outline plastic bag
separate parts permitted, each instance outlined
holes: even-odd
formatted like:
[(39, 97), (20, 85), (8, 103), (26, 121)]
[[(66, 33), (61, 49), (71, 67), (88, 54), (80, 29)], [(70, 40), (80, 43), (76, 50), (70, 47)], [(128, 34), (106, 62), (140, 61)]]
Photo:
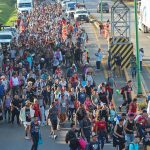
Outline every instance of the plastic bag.
[(39, 139), (38, 143), (39, 145), (43, 144), (43, 140), (42, 139), (40, 129), (39, 131)]
[(83, 149), (84, 150), (86, 147), (87, 143), (86, 139), (85, 141), (82, 137), (79, 139), (79, 143), (82, 150)]
[(129, 150), (139, 150), (139, 145), (136, 143), (131, 143), (129, 146)]

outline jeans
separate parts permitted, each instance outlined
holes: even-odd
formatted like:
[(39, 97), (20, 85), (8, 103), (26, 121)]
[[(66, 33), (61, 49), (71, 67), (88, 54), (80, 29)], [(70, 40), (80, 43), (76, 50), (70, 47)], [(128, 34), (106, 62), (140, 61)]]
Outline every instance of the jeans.
[(140, 61), (140, 69), (142, 72), (142, 61)]
[(76, 110), (73, 108), (69, 108), (68, 115), (68, 120), (70, 120), (70, 118), (73, 122), (73, 112)]
[(130, 143), (134, 141), (134, 134), (126, 134), (126, 139), (127, 145), (128, 147)]
[(37, 150), (38, 146), (39, 137), (39, 133), (35, 133), (31, 134), (31, 135), (33, 142), (33, 144), (31, 150)]
[(18, 94), (19, 86), (13, 86), (12, 88), (12, 92), (13, 96), (16, 94)]
[(100, 61), (96, 61), (96, 69), (100, 69), (101, 63)]
[(11, 111), (10, 113), (10, 108), (6, 107), (4, 109), (5, 121), (7, 118), (7, 112), (8, 114), (8, 121), (10, 121), (10, 115)]
[(15, 115), (17, 118), (17, 124), (19, 125), (20, 124), (19, 120), (19, 116), (20, 112), (16, 110), (13, 110), (12, 113), (12, 120), (11, 121), (13, 124)]
[(105, 148), (104, 147), (105, 135), (106, 135), (105, 131), (100, 131), (98, 134), (98, 141), (100, 145), (101, 143), (101, 149)]

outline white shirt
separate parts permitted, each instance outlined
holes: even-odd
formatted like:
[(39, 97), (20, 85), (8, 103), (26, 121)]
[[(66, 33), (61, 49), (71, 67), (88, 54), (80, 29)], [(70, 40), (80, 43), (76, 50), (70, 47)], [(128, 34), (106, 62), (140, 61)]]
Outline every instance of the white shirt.
[(90, 84), (93, 85), (93, 79), (91, 75), (87, 75), (86, 78), (87, 81), (90, 81)]
[(4, 89), (7, 90), (8, 88), (8, 80), (2, 80), (2, 84), (4, 85)]
[(66, 86), (67, 82), (66, 84), (66, 81), (60, 81), (59, 83), (62, 87)]
[(139, 56), (139, 60), (142, 61), (144, 55), (145, 54), (140, 51)]
[(18, 77), (14, 77), (16, 78), (12, 77), (12, 80), (13, 86), (18, 86), (19, 84), (19, 82)]
[(103, 56), (102, 52), (99, 52), (95, 54), (96, 56), (96, 61), (102, 61)]

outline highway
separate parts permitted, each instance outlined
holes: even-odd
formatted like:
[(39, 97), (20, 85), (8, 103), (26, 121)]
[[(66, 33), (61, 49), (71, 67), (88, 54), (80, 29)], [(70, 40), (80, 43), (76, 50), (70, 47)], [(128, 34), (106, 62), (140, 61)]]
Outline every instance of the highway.
[[(15, 124), (13, 125), (9, 124), (4, 121), (5, 122), (0, 122), (0, 150), (30, 150), (31, 148), (31, 141), (28, 141), (24, 139), (24, 129), (23, 127), (19, 127)], [(87, 48), (89, 49), (90, 59), (90, 63), (95, 64), (95, 52), (96, 54), (98, 48), (101, 47), (103, 50), (103, 54), (106, 55), (107, 53), (107, 41), (100, 36), (98, 30), (94, 28), (94, 26), (90, 23), (86, 23), (81, 26), (86, 30), (87, 34), (88, 32), (89, 40), (87, 44)], [(59, 135), (56, 141), (52, 140), (49, 135), (49, 128), (48, 126), (44, 127), (41, 127), (42, 132), (43, 144), (39, 146), (39, 150), (69, 150), (68, 146), (65, 142), (65, 135), (69, 127), (68, 121), (64, 128), (58, 131), (58, 135)], [(149, 37), (150, 35), (139, 32), (139, 43), (140, 47), (143, 47), (145, 52), (145, 57), (143, 58), (150, 58), (150, 53), (149, 48), (150, 48), (149, 44), (150, 40)], [(100, 0), (85, 0), (88, 9), (91, 13), (91, 14), (95, 15), (97, 19), (100, 19), (100, 14), (96, 12), (96, 8), (99, 1)], [(107, 72), (104, 66), (104, 69), (95, 75), (94, 78), (97, 84), (101, 82), (105, 82), (105, 78), (107, 77)], [(134, 14), (133, 7), (131, 7), (131, 28), (132, 26), (131, 35), (131, 41), (135, 44), (134, 20)], [(117, 105), (117, 108), (121, 103), (121, 96), (118, 96), (115, 92), (114, 99), (114, 100)], [(124, 77), (117, 80), (118, 87), (122, 87), (125, 83), (126, 82), (124, 78)], [(114, 150), (114, 149), (111, 144), (106, 144), (104, 148), (104, 150)], [(144, 70), (145, 75), (144, 77), (146, 81), (149, 79), (148, 76), (149, 73), (146, 67)], [(110, 13), (106, 15), (104, 12), (103, 18), (104, 16), (104, 21), (106, 21), (111, 18), (110, 17)], [(112, 6), (113, 2), (109, 1), (110, 6)]]
[[(12, 125), (7, 123), (4, 121), (5, 122), (0, 122), (0, 149), (5, 150), (30, 150), (32, 144), (30, 140), (25, 140), (24, 137), (25, 137), (24, 128), (23, 126), (19, 127), (18, 126), (17, 124)], [(50, 138), (49, 126), (43, 127), (41, 127), (42, 138), (43, 140), (43, 144), (39, 146), (38, 150), (69, 150), (69, 146), (65, 143), (65, 135), (69, 128), (69, 123), (67, 122), (64, 127), (64, 128), (58, 131), (58, 137), (55, 142), (52, 138)], [(98, 48), (102, 46), (105, 51), (104, 53), (106, 54), (107, 52), (107, 44), (103, 38), (99, 37), (98, 32), (91, 23), (86, 23), (81, 26), (86, 30), (87, 34), (88, 32), (89, 40), (87, 44), (87, 48), (89, 49), (89, 53), (91, 58), (90, 63), (93, 63), (91, 64), (95, 65), (95, 53), (96, 53)], [(105, 69), (105, 75), (103, 70), (98, 73), (95, 74), (94, 79), (97, 84), (97, 85), (102, 82), (105, 82), (105, 76), (106, 78), (107, 74)], [(104, 150), (113, 150), (112, 143), (105, 145)]]

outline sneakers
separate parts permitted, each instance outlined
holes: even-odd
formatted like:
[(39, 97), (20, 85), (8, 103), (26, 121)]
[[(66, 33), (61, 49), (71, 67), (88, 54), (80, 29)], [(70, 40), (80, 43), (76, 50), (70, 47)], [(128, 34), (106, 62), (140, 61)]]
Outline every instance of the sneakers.
[(27, 136), (25, 136), (25, 139), (27, 140), (31, 139)]
[(54, 140), (56, 140), (57, 136), (58, 135), (54, 135)]

